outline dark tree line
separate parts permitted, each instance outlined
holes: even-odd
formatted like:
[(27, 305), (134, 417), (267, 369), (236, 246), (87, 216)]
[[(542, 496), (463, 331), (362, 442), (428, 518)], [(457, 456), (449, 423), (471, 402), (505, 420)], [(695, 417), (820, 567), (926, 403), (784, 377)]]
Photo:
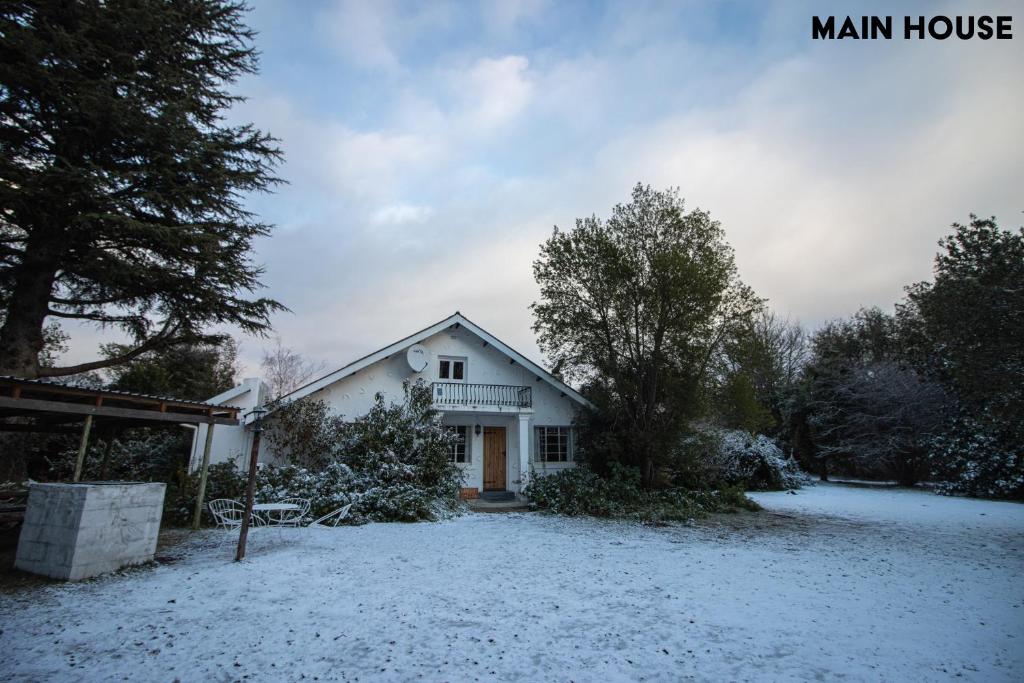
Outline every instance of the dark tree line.
[[(781, 394), (782, 411), (774, 411), (766, 430), (791, 449), (807, 469), (826, 477), (829, 472), (893, 479), (906, 486), (925, 480), (937, 481), (946, 490), (977, 495), (1024, 498), (1024, 318), (1024, 230), (1000, 230), (995, 220), (973, 217), (966, 225), (954, 224), (950, 235), (940, 240), (933, 280), (910, 285), (892, 315), (877, 309), (862, 309), (848, 319), (831, 321), (806, 339), (806, 359), (795, 380)], [(779, 393), (753, 388), (756, 405), (777, 406)]]
[(685, 471), (704, 423), (770, 436), (810, 472), (893, 479), (906, 486), (925, 480), (941, 482), (946, 490), (984, 496), (1024, 497), (1024, 232), (1000, 230), (994, 220), (973, 218), (940, 241), (933, 281), (912, 284), (893, 314), (867, 308), (809, 334), (797, 323), (777, 317), (739, 280), (723, 228), (704, 211), (686, 211), (678, 193), (636, 185), (629, 203), (615, 206), (609, 219), (579, 218), (574, 230), (553, 232), (534, 267), (542, 298), (533, 308), (541, 347), (566, 377), (578, 380), (596, 408), (581, 415), (581, 453), (598, 471), (609, 472), (618, 464), (638, 468), (647, 488), (695, 479)]

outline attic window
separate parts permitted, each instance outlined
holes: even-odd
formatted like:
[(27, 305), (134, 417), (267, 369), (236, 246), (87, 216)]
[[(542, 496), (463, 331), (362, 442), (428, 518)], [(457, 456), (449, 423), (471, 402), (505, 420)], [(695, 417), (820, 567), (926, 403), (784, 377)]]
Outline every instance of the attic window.
[(438, 377), (440, 380), (461, 381), (465, 381), (465, 359), (447, 358), (440, 358), (439, 363)]

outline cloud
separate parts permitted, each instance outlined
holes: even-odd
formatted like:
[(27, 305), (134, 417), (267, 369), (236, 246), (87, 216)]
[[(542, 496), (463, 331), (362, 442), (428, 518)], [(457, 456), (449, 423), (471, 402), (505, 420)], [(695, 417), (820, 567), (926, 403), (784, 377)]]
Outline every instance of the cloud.
[(477, 132), (488, 132), (509, 122), (526, 109), (532, 97), (533, 87), (528, 75), (529, 59), (518, 55), (509, 55), (498, 58), (483, 58), (478, 60), (468, 69), (454, 73), (452, 77), (452, 85), (461, 100), (462, 108), (459, 117), (464, 125)]
[[(658, 187), (679, 186), (691, 207), (701, 206), (722, 222), (735, 249), (741, 276), (780, 311), (812, 326), (865, 305), (891, 306), (906, 284), (929, 277), (936, 240), (971, 211), (997, 215), (1007, 228), (1020, 223), (1023, 133), (1018, 121), (1024, 98), (1017, 66), (1024, 61), (1021, 41), (958, 44), (946, 42), (811, 43), (807, 38), (807, 6), (795, 3), (723, 18), (720, 5), (669, 3), (653, 8), (626, 5), (581, 13), (566, 11), (561, 3), (484, 5), (337, 3), (304, 34), (288, 33), (269, 21), (264, 62), (277, 77), (250, 81), (252, 100), (236, 114), (283, 138), (287, 161), (281, 173), (291, 182), (276, 195), (252, 199), (253, 210), (280, 227), (272, 238), (260, 242), (255, 260), (266, 264), (266, 292), (294, 310), (273, 320), (285, 343), (335, 365), (377, 348), (457, 310), (537, 359), (528, 305), (538, 296), (530, 265), (553, 224), (568, 228), (579, 215), (606, 216), (638, 180)], [(330, 36), (330, 55), (295, 56), (292, 46)], [(256, 368), (261, 341), (247, 341), (242, 354)], [(316, 78), (290, 79), (283, 64)]]
[(399, 56), (394, 46), (396, 15), (393, 5), (385, 0), (378, 2), (362, 2), (358, 0), (342, 0), (337, 2), (323, 16), (328, 36), (332, 46), (356, 65), (396, 73), (401, 68)]
[(405, 204), (394, 204), (392, 205), (384, 206), (375, 211), (371, 218), (372, 222), (379, 225), (397, 225), (409, 223), (421, 223), (431, 215), (432, 211), (430, 207)]

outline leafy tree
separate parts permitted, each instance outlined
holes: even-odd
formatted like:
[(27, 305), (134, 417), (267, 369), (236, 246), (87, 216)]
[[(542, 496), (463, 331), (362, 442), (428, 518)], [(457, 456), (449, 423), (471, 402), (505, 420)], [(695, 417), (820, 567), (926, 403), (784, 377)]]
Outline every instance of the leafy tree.
[(729, 372), (717, 391), (715, 411), (719, 420), (724, 426), (739, 429), (752, 434), (759, 433), (773, 425), (773, 415), (767, 406), (760, 400), (751, 374), (741, 370)]
[(786, 430), (791, 416), (790, 398), (801, 375), (808, 353), (807, 335), (799, 324), (779, 317), (767, 308), (763, 308), (747, 322), (734, 328), (734, 333), (725, 340), (721, 354), (720, 385), (717, 389), (717, 415), (724, 426), (743, 429), (753, 432), (766, 429), (778, 437)]
[[(137, 357), (128, 363), (112, 367), (108, 371), (110, 389), (203, 401), (234, 387), (238, 373), (237, 358), (237, 345), (229, 338), (219, 344), (194, 344), (178, 346), (156, 352), (150, 352)], [(123, 355), (123, 347), (116, 345), (106, 345), (103, 352), (109, 356)]]
[[(218, 338), (203, 331), (211, 324), (233, 324), (252, 334), (268, 330), (270, 314), (283, 307), (269, 298), (253, 298), (262, 270), (249, 260), (252, 241), (270, 230), (242, 205), (245, 193), (267, 191), (278, 181), (271, 173), (281, 154), (274, 139), (251, 126), (225, 124), (222, 113), (238, 100), (226, 90), (239, 76), (257, 70), (252, 31), (243, 24), (244, 5), (227, 0), (118, 0), (71, 2), (13, 0), (0, 6), (0, 201), (4, 208), (0, 221), (0, 373), (29, 377), (68, 375), (116, 365), (148, 353), (183, 344), (208, 343)], [(42, 356), (47, 318), (74, 320), (122, 329), (133, 341), (117, 354), (72, 366), (50, 366)]]
[(941, 250), (936, 256), (934, 282), (921, 282), (907, 288), (907, 300), (898, 312), (907, 330), (908, 349), (921, 367), (942, 382), (959, 402), (959, 414), (936, 444), (932, 460), (947, 482), (947, 490), (990, 496), (1024, 498), (1024, 306), (1024, 228), (1013, 231), (999, 229), (995, 218), (980, 219), (972, 215), (968, 225), (953, 224), (953, 234), (940, 241)]
[(283, 455), (291, 464), (310, 469), (322, 469), (331, 462), (341, 458), (347, 440), (344, 416), (333, 414), (325, 401), (306, 398), (281, 405), (274, 410), (267, 421), (265, 435), (275, 452)]
[(935, 256), (935, 282), (921, 282), (907, 288), (907, 300), (900, 313), (916, 330), (918, 343), (925, 346), (917, 352), (936, 375), (956, 391), (961, 400), (976, 407), (989, 409), (1008, 421), (1024, 421), (1024, 394), (1020, 390), (1024, 379), (1024, 227), (1015, 232), (999, 229), (994, 218), (980, 219), (972, 215), (969, 225), (953, 224), (954, 233), (938, 242), (943, 250)]
[(828, 440), (836, 438), (836, 431), (822, 426), (832, 423), (820, 413), (835, 414), (843, 400), (842, 390), (850, 375), (876, 364), (899, 361), (902, 357), (897, 319), (877, 308), (860, 309), (850, 319), (830, 321), (812, 335), (810, 342), (810, 352), (801, 383), (794, 386), (790, 398), (790, 433), (795, 453), (807, 469), (818, 471), (822, 479), (827, 479), (830, 470), (841, 464), (864, 476), (869, 473), (859, 471), (854, 454), (841, 448), (832, 448)]
[(541, 348), (568, 379), (580, 380), (600, 412), (586, 421), (592, 428), (583, 445), (592, 460), (621, 460), (640, 469), (644, 486), (652, 486), (657, 470), (673, 452), (689, 418), (700, 412), (701, 387), (709, 376), (715, 354), (732, 327), (748, 319), (760, 303), (738, 278), (731, 248), (725, 243), (723, 227), (702, 210), (687, 212), (676, 190), (658, 191), (638, 183), (628, 204), (616, 204), (608, 221), (594, 217), (577, 219), (575, 229), (563, 233), (556, 227), (551, 238), (544, 243), (533, 268), (542, 298), (532, 306)]

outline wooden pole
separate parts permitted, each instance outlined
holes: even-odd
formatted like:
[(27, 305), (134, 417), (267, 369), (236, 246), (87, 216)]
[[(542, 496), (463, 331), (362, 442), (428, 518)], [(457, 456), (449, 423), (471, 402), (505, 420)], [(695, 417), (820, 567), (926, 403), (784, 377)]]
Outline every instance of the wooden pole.
[(87, 448), (89, 436), (93, 420), (93, 415), (87, 415), (85, 419), (80, 441), (73, 478), (73, 482), (79, 482), (81, 477), (84, 463), (84, 459)]
[(192, 525), (192, 530), (198, 530), (200, 526), (201, 516), (204, 500), (207, 481), (214, 425), (212, 423), (207, 425), (207, 431), (205, 441), (200, 473), (200, 478)]
[(249, 465), (245, 506), (245, 512), (242, 522), (235, 561), (240, 561), (245, 557), (247, 536), (253, 509), (256, 473), (261, 431), (257, 419), (255, 427)]

